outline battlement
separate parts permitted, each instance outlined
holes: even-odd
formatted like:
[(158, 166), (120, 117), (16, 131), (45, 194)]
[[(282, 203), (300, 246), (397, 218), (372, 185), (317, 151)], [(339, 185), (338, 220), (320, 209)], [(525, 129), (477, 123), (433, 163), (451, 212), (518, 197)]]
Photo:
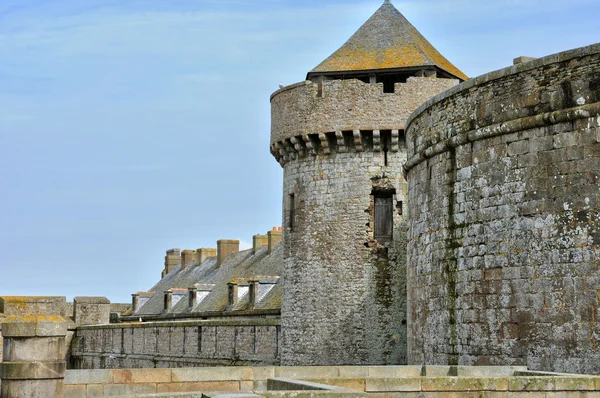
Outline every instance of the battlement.
[(407, 122), (407, 140), (408, 160), (405, 166), (407, 172), (425, 160), (465, 144), (495, 137), (513, 134), (527, 128), (538, 128), (564, 121), (572, 121), (597, 116), (600, 112), (600, 93), (597, 72), (600, 62), (600, 43), (518, 64), (471, 79), (428, 100), (411, 114)]
[[(272, 113), (271, 152), (282, 166), (289, 161), (306, 155), (328, 154), (333, 152), (398, 150), (398, 140), (409, 114), (422, 103), (437, 94), (458, 84), (458, 80), (420, 77), (409, 77), (406, 83), (396, 83), (394, 93), (385, 93), (383, 83), (365, 83), (357, 79), (324, 81), (319, 84), (308, 81), (283, 88), (271, 95)], [(390, 139), (382, 144), (382, 137)]]

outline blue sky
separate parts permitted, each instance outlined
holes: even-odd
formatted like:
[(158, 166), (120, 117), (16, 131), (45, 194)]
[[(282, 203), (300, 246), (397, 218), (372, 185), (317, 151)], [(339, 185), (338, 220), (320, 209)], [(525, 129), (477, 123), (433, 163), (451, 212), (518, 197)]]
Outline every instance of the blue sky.
[[(304, 79), (306, 73), (335, 50), (381, 5), (382, 1), (184, 0), (1, 0), (0, 5), (0, 173), (0, 245), (1, 259), (0, 295), (100, 295), (125, 303), (133, 292), (150, 288), (160, 277), (165, 250), (176, 247), (190, 249), (215, 246), (216, 239), (241, 239), (246, 246), (253, 236), (281, 223), (282, 170), (269, 153), (270, 95), (282, 80), (287, 85)], [(399, 10), (448, 58), (471, 77), (509, 65), (516, 56), (525, 55), (537, 57), (598, 42), (600, 5), (596, 0), (499, 0), (494, 2), (467, 0), (393, 1)]]

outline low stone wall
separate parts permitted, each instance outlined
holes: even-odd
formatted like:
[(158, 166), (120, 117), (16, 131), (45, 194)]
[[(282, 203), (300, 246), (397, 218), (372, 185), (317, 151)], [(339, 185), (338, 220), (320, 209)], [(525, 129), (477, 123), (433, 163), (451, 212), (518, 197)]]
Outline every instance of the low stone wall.
[[(260, 380), (266, 380), (270, 375), (269, 373), (261, 374), (260, 368), (254, 373), (253, 368), (238, 368), (182, 369), (134, 369), (112, 370), (69, 370), (65, 379), (65, 397), (76, 398), (82, 398), (104, 396), (126, 396), (136, 394), (144, 394), (178, 392), (211, 391), (248, 392), (260, 387)], [(254, 379), (258, 379), (255, 385)]]
[(233, 320), (170, 322), (143, 323), (89, 326), (79, 327), (73, 340), (71, 359), (72, 366), (76, 369), (168, 368), (244, 365), (279, 365), (280, 328), (278, 319), (260, 319), (252, 320)]
[(78, 370), (67, 371), (65, 382), (65, 398), (86, 398), (108, 396), (165, 397), (185, 396), (190, 397), (247, 396), (252, 393), (265, 397), (368, 397), (420, 397), (429, 398), (510, 397), (514, 396), (535, 398), (584, 397), (598, 397), (600, 390), (600, 377), (528, 372), (525, 367), (399, 366), (372, 366), (354, 367), (342, 366), (320, 367), (245, 367), (177, 369)]

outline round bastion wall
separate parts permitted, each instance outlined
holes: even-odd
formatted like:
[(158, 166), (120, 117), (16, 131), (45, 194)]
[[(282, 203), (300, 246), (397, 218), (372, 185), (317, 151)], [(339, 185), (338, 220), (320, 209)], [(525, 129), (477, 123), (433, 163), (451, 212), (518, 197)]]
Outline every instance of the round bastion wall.
[[(456, 80), (428, 78), (412, 78), (405, 84), (396, 84), (396, 93), (383, 93), (383, 84), (367, 84), (357, 80), (327, 81), (321, 86), (311, 82), (303, 82), (280, 90), (272, 96), (272, 121), (271, 152), (284, 168), (283, 219), (284, 268), (281, 324), (282, 336), (281, 364), (286, 365), (377, 365), (406, 363), (406, 301), (405, 278), (406, 239), (405, 200), (406, 186), (402, 167), (406, 160), (403, 131), (406, 119), (412, 110), (429, 98), (456, 84)], [(374, 229), (376, 195), (384, 196), (393, 209), (386, 215), (393, 225), (393, 235), (389, 241), (376, 240)]]
[(537, 370), (600, 374), (600, 45), (594, 45), (518, 65), (470, 80), (430, 100), (412, 114), (407, 127), (407, 171), (409, 216), (407, 282), (408, 304), (408, 360), (409, 364), (524, 365)]

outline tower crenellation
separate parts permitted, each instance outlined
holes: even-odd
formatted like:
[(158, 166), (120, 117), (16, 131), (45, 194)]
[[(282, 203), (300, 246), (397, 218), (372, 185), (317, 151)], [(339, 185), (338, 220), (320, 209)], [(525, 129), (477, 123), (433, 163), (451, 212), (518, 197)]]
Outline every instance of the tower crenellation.
[(324, 81), (320, 97), (318, 93), (319, 84), (309, 81), (280, 90), (271, 96), (272, 114), (271, 154), (283, 165), (291, 160), (311, 155), (328, 154), (332, 152), (398, 151), (405, 122), (411, 111), (417, 107), (425, 100), (458, 84), (458, 79), (442, 79), (419, 77), (411, 77), (404, 83), (396, 83), (394, 93), (384, 93), (382, 83), (369, 84), (356, 79)]

